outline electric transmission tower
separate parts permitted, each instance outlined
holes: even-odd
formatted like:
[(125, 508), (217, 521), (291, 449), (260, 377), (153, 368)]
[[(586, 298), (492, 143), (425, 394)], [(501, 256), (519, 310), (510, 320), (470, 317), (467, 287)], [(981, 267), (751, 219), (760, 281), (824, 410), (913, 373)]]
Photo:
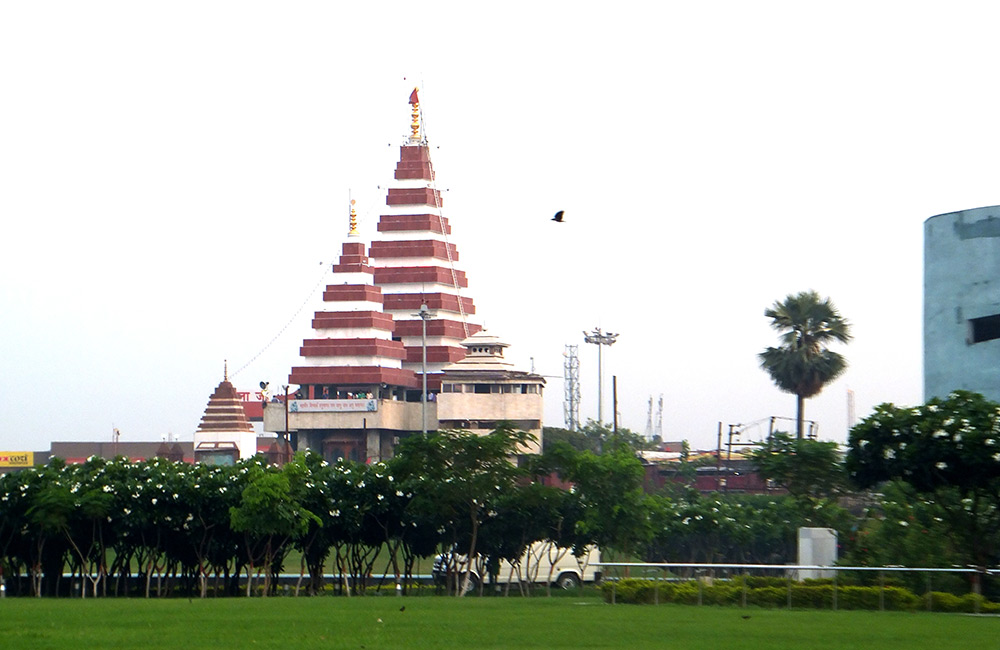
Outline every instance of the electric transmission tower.
[(651, 440), (653, 436), (653, 399), (650, 395), (648, 402), (647, 419), (644, 432), (644, 436), (647, 440)]
[(663, 397), (662, 393), (659, 397), (654, 428), (653, 432), (653, 436), (663, 442), (663, 437), (662, 423), (663, 417)]
[(566, 344), (564, 352), (564, 419), (565, 427), (571, 431), (576, 431), (580, 426), (579, 418), (580, 392), (578, 346)]

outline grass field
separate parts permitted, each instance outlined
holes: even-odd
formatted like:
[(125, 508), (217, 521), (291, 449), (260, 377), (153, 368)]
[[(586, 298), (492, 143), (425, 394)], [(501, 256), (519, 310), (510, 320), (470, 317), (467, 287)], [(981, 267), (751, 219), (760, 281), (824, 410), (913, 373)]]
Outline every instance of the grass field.
[(92, 599), (88, 600), (8, 598), (0, 601), (0, 648), (74, 650), (82, 648), (203, 649), (252, 648), (292, 650), (302, 648), (350, 648), (370, 650), (409, 648), (674, 648), (686, 650), (795, 649), (825, 650), (868, 649), (1000, 650), (1000, 618), (934, 613), (738, 609), (713, 607), (607, 605), (595, 598), (499, 598), (385, 597), (256, 598), (189, 600)]

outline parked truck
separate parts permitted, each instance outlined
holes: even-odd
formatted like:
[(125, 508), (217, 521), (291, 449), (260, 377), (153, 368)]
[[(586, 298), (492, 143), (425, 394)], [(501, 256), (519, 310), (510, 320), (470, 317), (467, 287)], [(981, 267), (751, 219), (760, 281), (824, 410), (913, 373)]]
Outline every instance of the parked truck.
[[(600, 580), (600, 553), (597, 547), (587, 547), (580, 556), (574, 556), (572, 549), (558, 546), (551, 542), (536, 542), (530, 545), (518, 562), (513, 564), (501, 559), (495, 578), (495, 585), (510, 585), (549, 584), (562, 589), (569, 589)], [(435, 583), (442, 585), (450, 584), (456, 589), (465, 584), (468, 591), (476, 589), (485, 580), (489, 583), (490, 577), (487, 572), (488, 558), (479, 557), (470, 565), (465, 555), (446, 553), (435, 557), (432, 573)], [(464, 577), (469, 574), (467, 583)]]

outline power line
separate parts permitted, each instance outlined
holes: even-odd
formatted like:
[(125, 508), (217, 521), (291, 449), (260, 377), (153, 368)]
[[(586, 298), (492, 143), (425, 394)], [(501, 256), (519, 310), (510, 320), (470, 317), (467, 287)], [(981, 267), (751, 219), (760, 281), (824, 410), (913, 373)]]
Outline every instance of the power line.
[(240, 373), (240, 372), (248, 367), (262, 355), (274, 342), (278, 340), (281, 336), (292, 324), (301, 312), (312, 299), (316, 291), (325, 281), (327, 271), (324, 264), (324, 268), (321, 273), (320, 278), (312, 288), (306, 298), (296, 310), (285, 324), (257, 353), (238, 369), (229, 376), (234, 377)]

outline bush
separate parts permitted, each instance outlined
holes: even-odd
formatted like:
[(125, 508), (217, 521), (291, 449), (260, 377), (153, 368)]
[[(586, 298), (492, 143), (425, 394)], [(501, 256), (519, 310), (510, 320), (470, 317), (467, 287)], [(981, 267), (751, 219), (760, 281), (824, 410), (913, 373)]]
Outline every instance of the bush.
[(879, 609), (881, 600), (885, 609), (890, 610), (914, 610), (920, 607), (921, 601), (919, 597), (902, 587), (886, 587), (882, 589), (874, 587), (847, 586), (838, 590), (838, 607), (842, 609)]
[(978, 611), (981, 613), (992, 613), (990, 614), (1000, 613), (1000, 604), (988, 601), (983, 596), (972, 593), (968, 593), (960, 598), (962, 605), (961, 612), (971, 613), (977, 611), (977, 600), (978, 602)]
[[(644, 579), (629, 578), (616, 581), (606, 581), (600, 586), (604, 601), (628, 604), (651, 604), (655, 602), (695, 605), (699, 603), (707, 605), (740, 605), (743, 601), (744, 581), (740, 579), (705, 584), (694, 581), (679, 583), (666, 583)], [(888, 610), (914, 611), (926, 606), (926, 600), (902, 587), (854, 586), (838, 586), (836, 593), (838, 609), (878, 610), (881, 606)], [(762, 581), (746, 580), (746, 604), (768, 608), (787, 607), (789, 602), (789, 583), (782, 579), (766, 579)], [(806, 583), (792, 582), (790, 590), (792, 608), (829, 609), (833, 608), (834, 588), (831, 581), (810, 581)], [(934, 592), (932, 596), (932, 608), (936, 611), (951, 611), (974, 612), (977, 600), (980, 612), (1000, 612), (1000, 606), (974, 594), (958, 597), (951, 594)]]
[(616, 602), (631, 604), (651, 604), (655, 602), (655, 582), (650, 580), (631, 578), (627, 578), (615, 581), (605, 581), (601, 586), (602, 595), (606, 602), (612, 602), (612, 598)]
[(757, 587), (748, 591), (748, 604), (768, 608), (775, 608), (787, 606), (788, 591), (787, 584), (780, 586), (775, 585)]
[(935, 611), (948, 612), (957, 612), (962, 611), (962, 600), (960, 597), (948, 592), (930, 592), (929, 596), (931, 600), (931, 604), (930, 608)]
[(747, 576), (738, 579), (742, 581), (745, 580), (748, 586), (752, 588), (774, 587), (776, 588), (780, 587), (782, 588), (787, 587), (788, 579), (787, 577), (765, 576)]

